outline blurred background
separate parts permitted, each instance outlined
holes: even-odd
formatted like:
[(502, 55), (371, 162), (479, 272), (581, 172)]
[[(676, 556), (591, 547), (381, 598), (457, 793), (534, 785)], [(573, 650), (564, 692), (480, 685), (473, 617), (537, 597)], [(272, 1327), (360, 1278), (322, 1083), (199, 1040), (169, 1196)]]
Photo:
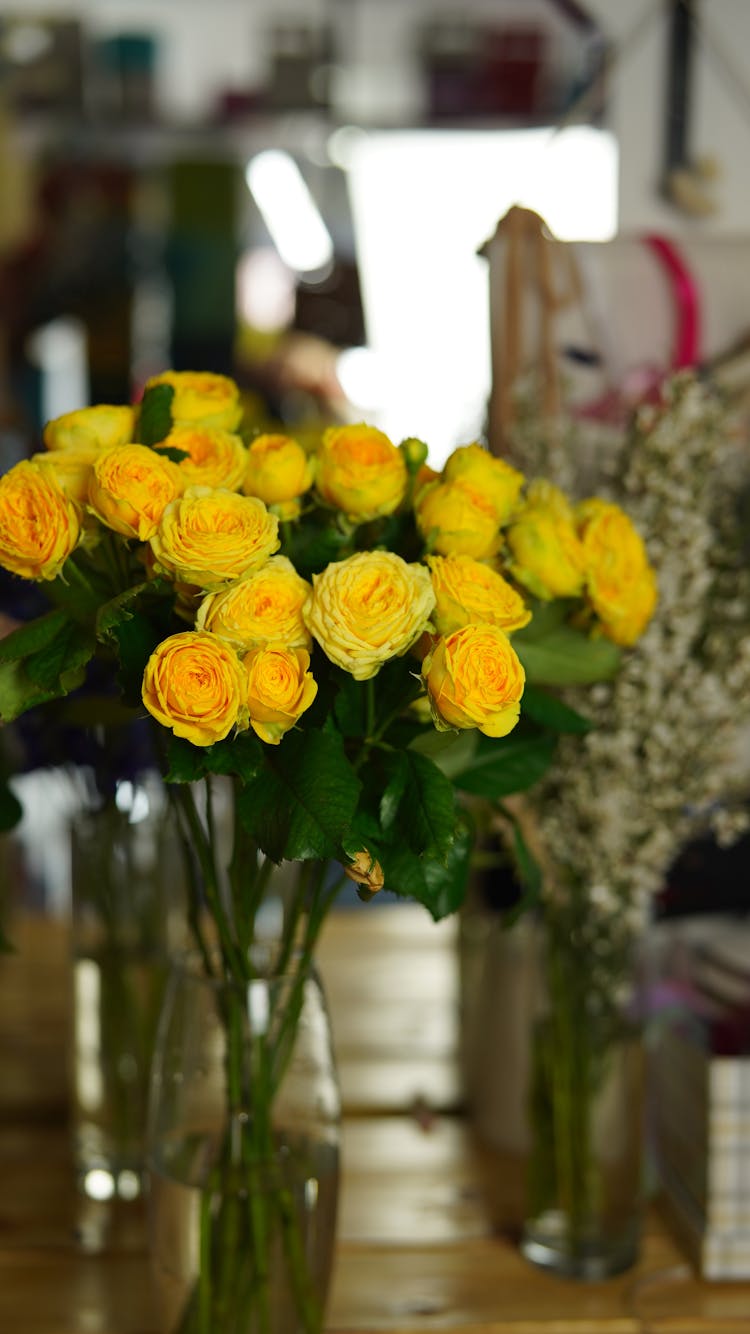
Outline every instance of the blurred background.
[[(492, 381), (491, 296), (501, 305), (502, 253), (491, 266), (485, 246), (513, 204), (534, 208), (577, 259), (573, 307), (587, 317), (567, 328), (562, 310), (555, 353), (595, 402), (605, 362), (611, 387), (673, 358), (674, 329), (690, 315), (679, 285), (641, 241), (669, 237), (686, 257), (702, 323), (690, 355), (707, 358), (750, 345), (750, 186), (746, 169), (750, 102), (750, 3), (736, 0), (465, 0), (459, 9), (439, 0), (73, 0), (18, 0), (0, 4), (0, 473), (38, 448), (45, 421), (87, 403), (137, 400), (146, 378), (167, 367), (217, 370), (233, 375), (242, 386), (249, 420), (304, 429), (322, 420), (368, 420), (398, 440), (413, 434), (427, 441), (435, 468), (457, 444), (485, 437)], [(715, 876), (715, 848), (693, 848), (678, 874), (680, 905), (704, 907), (707, 862)], [(736, 865), (723, 861), (723, 902), (744, 901)]]
[[(675, 60), (672, 0), (465, 0), (459, 9), (439, 0), (253, 0), (18, 0), (0, 5), (0, 468), (36, 449), (44, 420), (89, 402), (128, 400), (160, 368), (215, 369), (235, 375), (260, 415), (295, 423), (321, 415), (372, 421), (399, 439), (413, 433), (428, 441), (436, 467), (453, 447), (482, 433), (491, 378), (486, 261), (477, 253), (513, 202), (535, 207), (562, 241), (599, 242), (636, 232), (670, 230), (723, 238), (746, 232), (750, 201), (745, 164), (750, 102), (750, 6), (743, 0), (714, 0), (701, 8), (699, 38), (691, 54), (689, 90)], [(692, 177), (681, 200), (664, 191), (665, 166), (688, 154)]]

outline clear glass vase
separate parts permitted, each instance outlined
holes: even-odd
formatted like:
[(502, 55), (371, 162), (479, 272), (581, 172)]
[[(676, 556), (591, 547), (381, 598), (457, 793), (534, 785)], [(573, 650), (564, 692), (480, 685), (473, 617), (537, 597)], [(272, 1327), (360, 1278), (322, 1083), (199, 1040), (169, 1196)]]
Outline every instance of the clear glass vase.
[(642, 1207), (642, 1159), (644, 1091), (644, 1059), (634, 950), (618, 951), (618, 960), (590, 957), (590, 941), (579, 939), (564, 916), (537, 940), (539, 1001), (531, 1030), (528, 1100), (529, 1146), (526, 1213), (520, 1248), (529, 1261), (573, 1278), (599, 1280), (629, 1268), (638, 1256)]
[(151, 1056), (171, 953), (184, 944), (181, 854), (174, 824), (158, 777), (116, 783), (108, 800), (77, 812), (71, 820), (72, 975), (71, 1118), (76, 1179), (83, 1194), (95, 1200), (132, 1199), (141, 1193), (145, 1154), (146, 1115)]
[(207, 977), (195, 958), (174, 970), (166, 994), (153, 1065), (149, 1122), (149, 1210), (152, 1257), (162, 1303), (163, 1329), (174, 1334), (320, 1334), (333, 1257), (339, 1177), (340, 1100), (328, 1016), (320, 984), (311, 964), (282, 975), (260, 976), (241, 984)]

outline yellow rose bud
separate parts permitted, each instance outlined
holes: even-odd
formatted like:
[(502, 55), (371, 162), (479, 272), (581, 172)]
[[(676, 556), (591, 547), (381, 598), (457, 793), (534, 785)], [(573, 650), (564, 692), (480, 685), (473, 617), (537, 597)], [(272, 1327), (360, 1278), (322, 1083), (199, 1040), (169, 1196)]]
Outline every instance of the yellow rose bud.
[(536, 478), (527, 485), (524, 502), (524, 510), (537, 506), (554, 513), (559, 517), (571, 522), (575, 522), (574, 508), (568, 496), (558, 487), (544, 478)]
[(142, 696), (145, 707), (160, 724), (197, 746), (209, 746), (225, 738), (236, 724), (246, 727), (246, 715), (244, 711), (245, 675), (239, 657), (230, 647), (211, 635), (187, 631), (172, 635), (159, 644), (146, 663), (142, 687)]
[(313, 594), (303, 613), (308, 627), (330, 660), (359, 680), (371, 679), (390, 658), (403, 655), (426, 628), (435, 603), (429, 572), (423, 565), (409, 564), (393, 552), (377, 551), (358, 553), (342, 561), (329, 564), (320, 575), (313, 575)]
[(602, 632), (615, 643), (624, 647), (632, 646), (644, 631), (654, 612), (658, 595), (656, 577), (648, 559), (644, 543), (627, 514), (615, 504), (596, 498), (582, 503), (575, 511), (586, 561), (586, 591), (588, 600), (599, 618)]
[(48, 422), (43, 431), (43, 442), (49, 451), (76, 449), (110, 449), (133, 441), (135, 420), (135, 408), (128, 406), (98, 404), (66, 413)]
[(29, 580), (51, 580), (55, 578), (78, 543), (80, 535), (80, 515), (76, 506), (58, 485), (49, 472), (30, 460), (22, 460), (0, 478), (0, 564), (9, 571)]
[(230, 378), (216, 373), (168, 370), (150, 378), (145, 387), (146, 391), (161, 384), (169, 384), (174, 390), (171, 411), (173, 426), (192, 426), (199, 425), (233, 432), (239, 424), (243, 413), (237, 384)]
[(408, 471), (403, 453), (379, 430), (364, 423), (327, 429), (324, 433), (317, 456), (316, 487), (323, 500), (342, 511), (352, 520), (359, 523), (392, 513), (402, 501), (408, 484)]
[(496, 512), (493, 506), (480, 494), (461, 483), (437, 481), (420, 489), (415, 497), (414, 510), (417, 527), (431, 549), (445, 555), (465, 554), (480, 560), (494, 555), (499, 548), (500, 542)]
[(404, 456), (409, 473), (416, 476), (426, 464), (428, 453), (428, 447), (426, 443), (415, 437), (408, 437), (400, 443), (399, 447)]
[(197, 613), (196, 628), (216, 634), (241, 649), (278, 641), (289, 647), (311, 647), (311, 637), (303, 618), (303, 608), (312, 592), (311, 585), (298, 574), (290, 560), (284, 556), (273, 556), (258, 571), (220, 591), (205, 597)]
[(240, 437), (228, 431), (200, 426), (174, 428), (163, 441), (159, 442), (157, 450), (168, 447), (183, 451), (188, 456), (178, 462), (186, 486), (202, 485), (216, 488), (220, 487), (235, 491), (240, 489), (247, 464), (247, 451)]
[(432, 619), (438, 634), (447, 634), (469, 623), (494, 624), (507, 633), (521, 628), (531, 620), (531, 613), (526, 606), (522, 597), (498, 572), (466, 555), (432, 556), (427, 559), (436, 598), (436, 607)]
[(541, 600), (578, 596), (583, 592), (586, 565), (584, 551), (573, 523), (555, 508), (547, 508), (538, 503), (523, 507), (516, 519), (507, 530), (505, 536), (510, 555), (507, 563), (510, 574)]
[(423, 663), (422, 674), (431, 704), (434, 724), (440, 730), (477, 728), (489, 737), (501, 737), (508, 734), (518, 722), (525, 679), (523, 667), (508, 638), (502, 630), (493, 625), (471, 624), (441, 638)]
[(482, 496), (494, 509), (497, 522), (501, 526), (505, 524), (516, 507), (519, 495), (524, 482), (524, 476), (505, 461), (492, 455), (477, 442), (457, 448), (450, 456), (443, 469), (443, 479), (447, 482), (460, 482)]
[(258, 569), (279, 546), (278, 521), (259, 499), (239, 495), (226, 490), (194, 487), (165, 508), (158, 528), (151, 538), (156, 570), (184, 583), (193, 584), (210, 591), (217, 589)]
[(141, 444), (127, 444), (98, 454), (93, 465), (88, 488), (89, 509), (108, 527), (128, 538), (146, 541), (153, 535), (166, 507), (183, 489), (183, 478), (175, 464)]
[(47, 471), (49, 475), (71, 500), (82, 509), (86, 505), (88, 498), (88, 485), (97, 451), (93, 449), (80, 449), (70, 448), (51, 452), (34, 454), (31, 461)]
[(351, 862), (343, 867), (345, 875), (355, 883), (366, 888), (372, 895), (378, 892), (384, 887), (384, 874), (381, 864), (371, 855), (367, 849), (362, 849), (355, 856)]
[(250, 650), (244, 659), (247, 682), (246, 700), (250, 725), (263, 742), (276, 745), (312, 703), (317, 693), (317, 684), (309, 670), (310, 657), (306, 649), (290, 648), (280, 644), (271, 644)]
[[(258, 436), (250, 443), (247, 453), (246, 471), (242, 487), (245, 494), (256, 496), (270, 506), (282, 506), (295, 501), (311, 487), (313, 478), (313, 463), (297, 440), (282, 434), (264, 434)], [(281, 517), (297, 517), (288, 511)]]

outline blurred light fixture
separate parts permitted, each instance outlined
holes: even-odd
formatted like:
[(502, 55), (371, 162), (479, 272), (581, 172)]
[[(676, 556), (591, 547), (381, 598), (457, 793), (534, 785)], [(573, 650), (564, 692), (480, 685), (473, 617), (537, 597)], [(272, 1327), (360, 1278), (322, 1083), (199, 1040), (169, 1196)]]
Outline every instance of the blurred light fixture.
[(291, 155), (281, 150), (269, 149), (258, 153), (248, 162), (245, 173), (246, 182), (281, 258), (289, 267), (305, 277), (306, 281), (322, 280), (330, 271), (335, 253), (332, 239), (299, 168)]
[(284, 263), (276, 249), (270, 246), (250, 248), (243, 253), (238, 262), (236, 278), (236, 297), (238, 314), (242, 322), (262, 332), (273, 332), (286, 328), (293, 322), (295, 311), (295, 276), (292, 270)]

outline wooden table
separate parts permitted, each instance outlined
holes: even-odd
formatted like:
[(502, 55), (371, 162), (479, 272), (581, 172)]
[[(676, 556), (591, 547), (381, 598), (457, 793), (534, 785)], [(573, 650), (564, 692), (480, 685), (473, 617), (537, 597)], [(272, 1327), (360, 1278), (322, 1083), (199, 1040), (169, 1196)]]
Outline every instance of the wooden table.
[[(494, 1185), (503, 1190), (505, 1164), (477, 1148), (462, 1113), (457, 1057), (457, 961), (455, 922), (435, 927), (419, 908), (375, 906), (339, 911), (327, 926), (319, 956), (331, 1006), (345, 1108), (342, 1193), (337, 1262), (328, 1316), (328, 1331), (452, 1331), (474, 1334), (750, 1334), (750, 1284), (705, 1284), (696, 1279), (655, 1212), (649, 1216), (641, 1261), (632, 1272), (604, 1283), (580, 1284), (548, 1276), (525, 1263), (510, 1239), (493, 1232), (488, 1204)], [(67, 939), (64, 926), (48, 918), (25, 918), (12, 924), (17, 953), (0, 961), (0, 1334), (158, 1334), (140, 1205), (101, 1205), (79, 1198), (73, 1189), (66, 1125)]]

